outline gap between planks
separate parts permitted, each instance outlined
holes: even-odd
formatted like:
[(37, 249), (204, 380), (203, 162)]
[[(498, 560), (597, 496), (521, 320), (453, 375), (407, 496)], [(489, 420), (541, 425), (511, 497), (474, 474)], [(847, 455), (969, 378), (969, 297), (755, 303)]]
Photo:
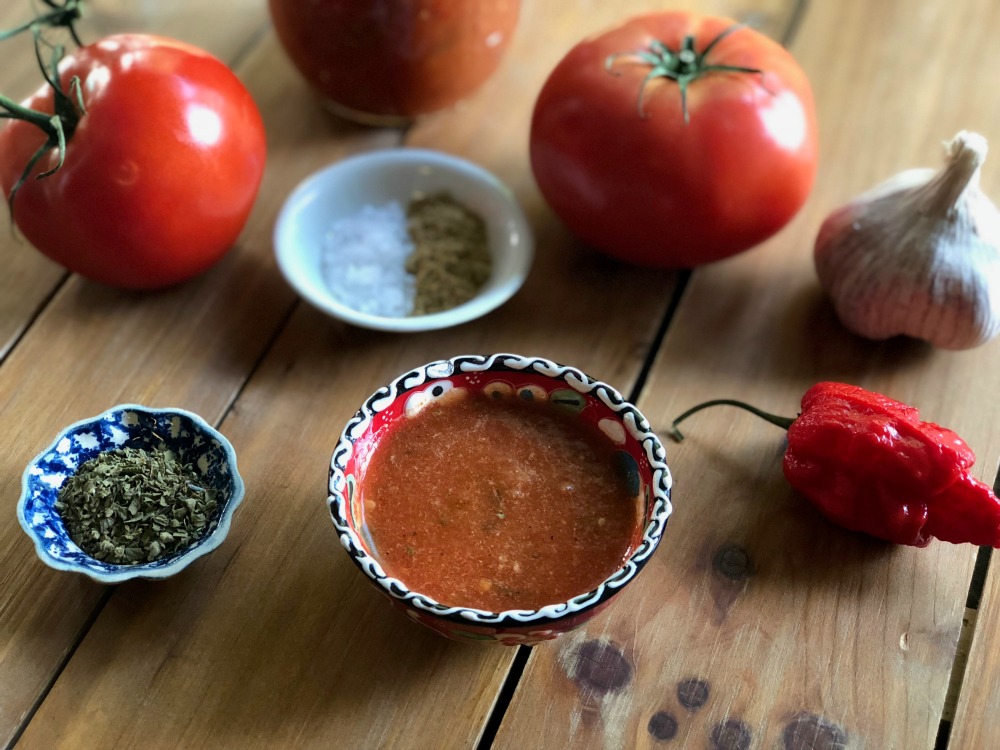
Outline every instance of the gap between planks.
[[(30, 331), (45, 310), (72, 276), (71, 272), (64, 272), (54, 284), (48, 294), (43, 297), (33, 312), (29, 315), (20, 331), (12, 338), (6, 347), (0, 346), (0, 367), (14, 350)], [(251, 52), (261, 44), (263, 40), (272, 30), (272, 25), (269, 19), (260, 24), (247, 38), (246, 42), (236, 50), (227, 64), (231, 69), (235, 70), (241, 66), (244, 60), (248, 58)], [(23, 245), (28, 246), (27, 241), (19, 235), (11, 213), (10, 220), (10, 231)]]
[[(22, 719), (4, 750), (13, 750), (67, 666), (83, 642), (116, 591), (117, 586), (106, 586), (94, 608), (81, 627), (76, 637), (31, 707)], [(272, 335), (266, 342), (232, 396), (225, 405), (219, 418), (213, 425), (216, 429), (220, 429), (233, 410), (247, 386), (287, 326), (295, 311), (301, 303), (300, 299), (296, 298), (280, 321)]]
[[(518, 651), (509, 669), (497, 698), (484, 726), (483, 732), (475, 750), (490, 750), (505, 716), (531, 655), (533, 646), (519, 646)], [(627, 397), (632, 404), (637, 403), (645, 387), (646, 382), (655, 362), (658, 352), (682, 299), (691, 277), (693, 271), (688, 270), (681, 272), (673, 297), (665, 312), (655, 335), (649, 346), (637, 377)], [(807, 9), (809, 0), (799, 0), (794, 3), (785, 31), (780, 40), (782, 45), (786, 48), (790, 47)]]
[[(978, 610), (989, 570), (992, 556), (992, 548), (980, 547), (970, 583), (966, 605), (945, 701), (934, 750), (948, 750), (952, 728), (966, 672), (970, 652), (978, 620)], [(1000, 492), (1000, 472), (999, 470), (993, 486), (994, 493)]]
[[(84, 623), (70, 647), (30, 709), (22, 719), (4, 750), (13, 750), (56, 683), (115, 593), (116, 587), (108, 586)], [(271, 337), (267, 340), (239, 385), (224, 407), (220, 416), (213, 426), (221, 430), (248, 385), (285, 330), (294, 313), (302, 303), (300, 298), (296, 297), (276, 327)], [(259, 27), (233, 56), (230, 66), (235, 71), (265, 39), (271, 31), (271, 23), (267, 22)], [(48, 304), (72, 274), (65, 274), (19, 335), (6, 352), (0, 352), (0, 366), (4, 359), (25, 336)], [(395, 149), (404, 146), (410, 125), (394, 129), (400, 134)]]

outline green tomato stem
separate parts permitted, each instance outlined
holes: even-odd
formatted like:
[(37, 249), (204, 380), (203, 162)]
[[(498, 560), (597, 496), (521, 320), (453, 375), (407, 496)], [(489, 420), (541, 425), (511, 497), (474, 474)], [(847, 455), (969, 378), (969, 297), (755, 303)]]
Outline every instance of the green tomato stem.
[(78, 47), (83, 45), (75, 29), (75, 23), (82, 15), (83, 0), (66, 0), (61, 4), (53, 0), (41, 0), (52, 10), (14, 28), (0, 31), (0, 42), (27, 31), (35, 31), (43, 27), (53, 28), (58, 27), (66, 28)]
[[(60, 45), (50, 46), (42, 37), (40, 28), (36, 26), (31, 28), (35, 39), (36, 58), (44, 78), (53, 91), (53, 113), (42, 112), (23, 106), (0, 93), (0, 118), (21, 120), (40, 128), (46, 136), (46, 140), (31, 157), (17, 181), (12, 187), (7, 197), (8, 206), (12, 219), (16, 195), (30, 176), (36, 165), (50, 150), (55, 149), (58, 157), (56, 165), (51, 169), (37, 175), (36, 179), (47, 177), (57, 171), (64, 163), (67, 142), (73, 135), (81, 116), (87, 112), (83, 102), (81, 82), (75, 77), (71, 79), (68, 93), (62, 88), (58, 66), (64, 54), (64, 48)], [(42, 45), (51, 47), (52, 55), (47, 64), (43, 58)], [(52, 0), (44, 0), (51, 5)]]
[(754, 68), (710, 63), (707, 58), (720, 42), (739, 29), (743, 28), (746, 24), (737, 24), (727, 28), (709, 42), (701, 52), (697, 52), (695, 36), (689, 34), (683, 38), (680, 49), (675, 51), (659, 40), (653, 40), (647, 48), (631, 52), (617, 53), (608, 56), (605, 61), (605, 69), (614, 74), (613, 66), (622, 58), (650, 67), (640, 86), (637, 99), (637, 110), (640, 117), (647, 117), (643, 107), (646, 86), (655, 78), (665, 78), (675, 81), (678, 85), (685, 125), (689, 123), (689, 113), (687, 105), (687, 94), (689, 86), (698, 79), (713, 73), (738, 73), (764, 75), (764, 71)]

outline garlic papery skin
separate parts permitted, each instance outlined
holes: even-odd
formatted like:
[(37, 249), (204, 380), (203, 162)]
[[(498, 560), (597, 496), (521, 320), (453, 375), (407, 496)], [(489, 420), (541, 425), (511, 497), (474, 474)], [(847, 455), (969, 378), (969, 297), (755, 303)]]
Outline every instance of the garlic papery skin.
[(815, 243), (814, 260), (820, 284), (832, 299), (838, 317), (849, 330), (864, 337), (879, 340), (901, 335), (918, 338), (944, 349), (967, 349), (980, 345), (1000, 332), (1000, 211), (979, 188), (979, 172), (987, 151), (987, 141), (980, 135), (962, 131), (946, 145), (946, 166), (941, 170), (910, 170), (899, 174), (832, 213), (823, 223)]

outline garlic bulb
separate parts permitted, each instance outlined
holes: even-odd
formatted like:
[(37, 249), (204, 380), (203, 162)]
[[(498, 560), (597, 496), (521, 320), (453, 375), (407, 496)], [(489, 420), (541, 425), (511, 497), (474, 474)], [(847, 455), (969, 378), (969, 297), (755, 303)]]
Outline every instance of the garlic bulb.
[(905, 171), (835, 211), (824, 222), (817, 238), (814, 256), (819, 282), (832, 299), (839, 319), (848, 329), (864, 337), (880, 340), (898, 335), (914, 337), (945, 349), (967, 349), (982, 344), (1000, 331), (1000, 211), (979, 189), (979, 172), (987, 150), (986, 140), (980, 135), (962, 131), (946, 146), (947, 164), (940, 172), (928, 169)]

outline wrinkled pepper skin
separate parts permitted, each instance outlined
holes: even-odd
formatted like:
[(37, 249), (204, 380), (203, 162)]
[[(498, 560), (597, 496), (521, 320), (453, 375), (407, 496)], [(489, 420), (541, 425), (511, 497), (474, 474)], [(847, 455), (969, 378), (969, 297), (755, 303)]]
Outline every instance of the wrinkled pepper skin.
[(826, 382), (815, 385), (803, 395), (801, 412), (788, 429), (788, 445), (782, 465), (786, 479), (834, 523), (900, 544), (926, 546), (933, 537), (949, 542), (1000, 547), (1000, 502), (989, 486), (973, 478), (968, 471), (976, 459), (971, 449), (955, 432), (919, 419), (918, 409), (853, 385)]

